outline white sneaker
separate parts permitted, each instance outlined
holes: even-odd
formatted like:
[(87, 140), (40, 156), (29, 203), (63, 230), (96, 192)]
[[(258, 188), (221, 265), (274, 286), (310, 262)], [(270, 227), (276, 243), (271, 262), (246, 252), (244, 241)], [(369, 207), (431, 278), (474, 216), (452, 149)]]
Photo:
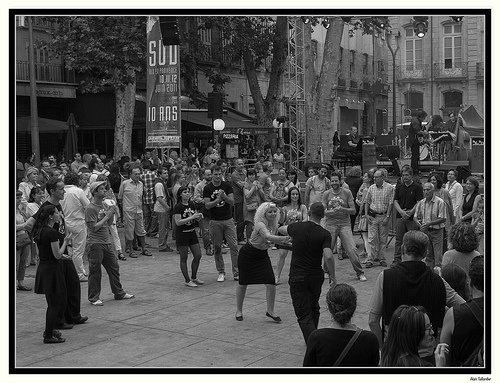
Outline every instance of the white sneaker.
[(90, 302), (92, 305), (97, 306), (102, 306), (104, 305), (102, 301), (100, 300), (98, 300), (94, 302)]
[(358, 279), (362, 282), (366, 282), (367, 280), (366, 276), (364, 274), (360, 274), (358, 277)]
[(188, 281), (190, 282), (185, 282), (185, 286), (192, 287), (198, 287), (198, 285), (193, 281)]
[(195, 283), (197, 285), (203, 285), (204, 283), (203, 281), (197, 278), (190, 280)]
[(224, 282), (225, 280), (225, 274), (221, 273), (220, 273), (217, 279), (217, 282)]
[(122, 299), (130, 299), (136, 297), (132, 294), (126, 293), (123, 297)]

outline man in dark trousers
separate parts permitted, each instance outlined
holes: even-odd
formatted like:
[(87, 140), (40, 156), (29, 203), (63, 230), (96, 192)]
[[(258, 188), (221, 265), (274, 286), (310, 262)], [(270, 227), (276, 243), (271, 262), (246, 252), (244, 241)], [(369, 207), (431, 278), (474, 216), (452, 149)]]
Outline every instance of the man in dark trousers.
[(401, 262), (401, 247), (403, 235), (410, 230), (418, 230), (418, 225), (413, 221), (413, 216), (417, 202), (423, 198), (423, 190), (422, 185), (413, 181), (413, 171), (411, 167), (407, 167), (402, 170), (402, 182), (396, 186), (394, 197), (394, 206), (397, 212), (395, 247), (394, 255), (394, 259), (391, 267)]
[[(66, 289), (63, 293), (62, 301), (58, 315), (58, 320), (55, 329), (71, 329), (74, 324), (81, 324), (88, 320), (88, 316), (81, 316), (80, 312), (81, 306), (81, 290), (79, 277), (74, 265), (73, 261), (66, 252), (62, 257), (62, 267), (66, 285)], [(46, 185), (46, 190), (49, 195), (48, 199), (40, 206), (39, 213), (42, 207), (49, 205), (54, 205), (58, 210), (61, 216), (61, 221), (54, 224), (53, 228), (57, 230), (60, 244), (62, 244), (66, 235), (66, 231), (63, 211), (60, 202), (64, 198), (65, 192), (65, 185), (62, 180), (53, 178), (47, 181)], [(31, 230), (39, 214), (37, 213), (27, 221), (25, 226), (27, 230)]]
[(411, 149), (411, 167), (415, 174), (418, 174), (418, 163), (420, 154), (419, 147), (420, 145), (417, 138), (417, 133), (422, 131), (422, 122), (426, 120), (427, 114), (424, 110), (418, 112), (417, 116), (413, 117), (410, 124), (409, 128), (408, 137), (409, 145)]
[(322, 202), (316, 202), (311, 205), (309, 212), (310, 221), (293, 223), (279, 228), (280, 234), (292, 237), (292, 254), (289, 277), (290, 293), (298, 323), (306, 343), (311, 333), (317, 329), (320, 315), (319, 300), (324, 279), (324, 275), (322, 267), (323, 256), (330, 272), (331, 284), (336, 284), (334, 255), (331, 248), (332, 240), (331, 233), (319, 225), (325, 211)]

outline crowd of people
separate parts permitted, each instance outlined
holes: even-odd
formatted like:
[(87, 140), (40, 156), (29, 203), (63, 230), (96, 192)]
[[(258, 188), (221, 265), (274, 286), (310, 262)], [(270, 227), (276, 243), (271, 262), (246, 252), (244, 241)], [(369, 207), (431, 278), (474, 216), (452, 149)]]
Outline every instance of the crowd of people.
[[(267, 316), (274, 322), (282, 322), (274, 309), (276, 285), (280, 284), (287, 253), (292, 252), (288, 282), (295, 314), (307, 346), (303, 366), (462, 366), (482, 345), (482, 322), (476, 323), (477, 312), (484, 316), (483, 282), (484, 268), (484, 204), (477, 179), (469, 177), (463, 186), (458, 182), (455, 169), (448, 172), (446, 185), (439, 173), (431, 173), (423, 186), (410, 165), (402, 168), (401, 177), (394, 186), (388, 180), (388, 173), (384, 168), (361, 171), (361, 167), (353, 166), (346, 176), (326, 164), (310, 170), (303, 189), (295, 171), (286, 168), (284, 159), (258, 161), (251, 167), (240, 157), (231, 164), (217, 155), (217, 147), (210, 147), (200, 161), (196, 151), (180, 158), (175, 151), (164, 161), (147, 151), (139, 161), (110, 162), (96, 155), (76, 154), (73, 162), (61, 169), (55, 161), (43, 160), (40, 168), (29, 166), (16, 194), (16, 240), (17, 290), (31, 291), (24, 281), (26, 266), (37, 265), (34, 293), (46, 295), (47, 307), (44, 343), (59, 343), (65, 341), (60, 331), (85, 322), (89, 318), (81, 315), (80, 282), (88, 282), (88, 301), (95, 306), (105, 305), (100, 297), (103, 266), (107, 273), (112, 292), (117, 300), (135, 298), (121, 287), (119, 261), (152, 255), (144, 237), (158, 238), (158, 252), (178, 252), (180, 272), (186, 287), (196, 288), (205, 284), (198, 275), (203, 243), (205, 256), (213, 256), (219, 284), (227, 280), (223, 254), (229, 250), (232, 276), (237, 283), (235, 320), (243, 321), (243, 302), (249, 285), (266, 285)], [(356, 290), (348, 284), (336, 284), (335, 259), (349, 258), (356, 277), (361, 282), (368, 281), (363, 270), (378, 265), (384, 268), (377, 278), (370, 304), (368, 331), (362, 331), (350, 322), (356, 308)], [(318, 329), (320, 310), (319, 300), (325, 278), (330, 282), (326, 303), (332, 316), (332, 325), (327, 329)], [(394, 262), (388, 267), (386, 258), (390, 221), (395, 232)], [(272, 247), (280, 250), (275, 269), (267, 252)], [(364, 250), (359, 254), (354, 235), (361, 235)], [(125, 240), (123, 251), (117, 228), (123, 228)], [(176, 249), (168, 246), (169, 232)], [(189, 252), (193, 259), (188, 266)]]

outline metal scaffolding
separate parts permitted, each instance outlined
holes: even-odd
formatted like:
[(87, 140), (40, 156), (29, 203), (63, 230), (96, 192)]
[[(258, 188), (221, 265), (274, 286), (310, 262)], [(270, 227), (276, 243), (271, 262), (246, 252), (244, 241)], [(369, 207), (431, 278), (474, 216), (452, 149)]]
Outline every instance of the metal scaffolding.
[(307, 142), (305, 112), (305, 77), (304, 32), (304, 28), (311, 27), (303, 23), (299, 17), (290, 16), (288, 19), (289, 32), (288, 45), (288, 62), (284, 79), (283, 91), (285, 103), (289, 130), (288, 139), (290, 162), (290, 168), (298, 170), (305, 163)]

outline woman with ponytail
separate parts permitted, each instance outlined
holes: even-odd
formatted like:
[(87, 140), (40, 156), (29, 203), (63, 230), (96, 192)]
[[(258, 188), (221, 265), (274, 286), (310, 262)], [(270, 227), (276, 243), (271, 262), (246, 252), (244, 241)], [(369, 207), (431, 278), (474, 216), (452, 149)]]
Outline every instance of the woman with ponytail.
[[(352, 286), (345, 284), (336, 284), (331, 287), (327, 293), (326, 299), (329, 311), (332, 317), (332, 321), (329, 327), (315, 330), (309, 335), (303, 366), (308, 367), (322, 366), (326, 367), (339, 366), (345, 367), (350, 366), (379, 366), (379, 351), (378, 340), (372, 332), (359, 329), (351, 320), (357, 306), (357, 293)], [(349, 346), (351, 339), (355, 339), (354, 343)], [(341, 357), (345, 349), (349, 351)]]

